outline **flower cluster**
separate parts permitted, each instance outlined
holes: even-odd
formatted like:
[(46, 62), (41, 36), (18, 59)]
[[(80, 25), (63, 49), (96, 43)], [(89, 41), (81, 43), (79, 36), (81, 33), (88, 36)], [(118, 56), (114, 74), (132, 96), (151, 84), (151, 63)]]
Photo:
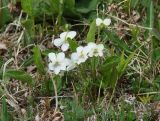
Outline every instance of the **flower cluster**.
[(60, 34), (60, 38), (54, 39), (52, 40), (53, 44), (57, 47), (61, 47), (62, 52), (63, 51), (67, 51), (69, 48), (69, 44), (68, 39), (73, 39), (76, 35), (77, 33), (75, 31), (71, 31), (69, 32), (64, 32)]
[[(103, 44), (97, 44), (93, 42), (89, 42), (86, 46), (80, 46), (76, 48), (76, 52), (72, 53), (71, 52), (70, 58), (65, 57), (65, 56), (64, 52), (61, 52), (57, 54), (55, 53), (50, 53), (48, 54), (49, 60), (50, 61), (48, 66), (50, 71), (52, 71), (56, 74), (58, 74), (62, 71), (69, 71), (73, 69), (78, 65), (85, 62), (89, 57), (94, 57), (103, 56), (103, 52), (104, 48)], [(68, 50), (69, 46), (69, 44), (66, 39), (67, 38), (73, 39), (75, 37), (76, 33), (77, 32), (71, 31), (69, 32), (62, 32), (64, 33), (60, 34), (60, 38), (53, 40), (54, 45), (58, 47), (62, 46), (61, 47), (62, 51), (66, 50), (66, 47), (65, 49), (62, 47), (66, 46)], [(67, 43), (67, 47), (66, 45)]]
[(108, 26), (111, 24), (111, 19), (107, 18), (106, 17), (103, 21), (101, 18), (97, 18), (96, 21), (96, 25), (99, 26), (103, 25)]
[(55, 74), (58, 74), (61, 70), (65, 71), (66, 69), (67, 63), (67, 59), (65, 58), (65, 54), (62, 52), (57, 54), (53, 53), (49, 53), (48, 55), (50, 62), (48, 66), (49, 68), (49, 70), (54, 71)]
[[(52, 43), (57, 47), (60, 48), (63, 52), (57, 53), (50, 53), (48, 54), (49, 60), (50, 61), (48, 65), (50, 71), (55, 72), (53, 73), (58, 74), (62, 71), (69, 71), (73, 69), (80, 64), (85, 62), (88, 58), (93, 57), (102, 57), (103, 55), (104, 45), (102, 44), (97, 44), (93, 42), (88, 43), (86, 46), (80, 46), (76, 48), (76, 52), (71, 53), (70, 57), (68, 58), (66, 57), (64, 52), (66, 51), (68, 50), (70, 45), (69, 44), (69, 39), (72, 40), (74, 39), (77, 34), (76, 31), (65, 31), (67, 32), (62, 32), (59, 37), (59, 38), (54, 39), (53, 37)], [(107, 18), (103, 20), (100, 18), (96, 18), (96, 26), (100, 27), (103, 26), (109, 26), (111, 24), (111, 20), (108, 18)]]

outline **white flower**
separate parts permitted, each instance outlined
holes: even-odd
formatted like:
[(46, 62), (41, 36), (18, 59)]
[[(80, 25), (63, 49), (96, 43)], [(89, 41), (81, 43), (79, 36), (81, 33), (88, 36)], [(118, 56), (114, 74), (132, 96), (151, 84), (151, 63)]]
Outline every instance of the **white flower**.
[(107, 18), (103, 20), (103, 24), (107, 26), (109, 26), (111, 23), (111, 19)]
[(65, 71), (66, 70), (66, 66), (67, 64), (65, 60), (65, 54), (62, 52), (57, 54), (53, 53), (49, 53), (48, 55), (50, 62), (48, 66), (50, 68), (48, 69), (52, 71), (56, 74), (59, 74), (61, 70)]
[(88, 56), (89, 54), (89, 57), (97, 56), (95, 57), (99, 56), (103, 56), (103, 52), (104, 46), (103, 44), (96, 44), (92, 42), (91, 42), (89, 43), (88, 43), (87, 47), (89, 51)]
[(88, 51), (89, 51), (87, 47), (85, 47), (79, 46), (76, 50), (76, 52), (71, 54), (71, 56), (72, 60), (78, 64), (79, 65), (81, 63), (85, 62), (88, 58)]
[(77, 65), (75, 61), (71, 58), (72, 59), (66, 59), (67, 65), (66, 71), (68, 71), (73, 70), (76, 66)]
[(96, 25), (99, 26), (103, 23), (103, 20), (100, 18), (96, 18)]
[(76, 32), (74, 31), (70, 31), (68, 32), (64, 32), (60, 34), (60, 38), (55, 39), (53, 40), (53, 44), (58, 47), (61, 47), (62, 52), (63, 51), (67, 51), (69, 48), (69, 44), (67, 40), (68, 39), (70, 39), (68, 38), (72, 39), (76, 36)]
[(101, 26), (102, 24), (106, 26), (109, 26), (111, 23), (111, 19), (107, 18), (103, 20), (100, 18), (96, 18), (96, 24), (97, 26)]

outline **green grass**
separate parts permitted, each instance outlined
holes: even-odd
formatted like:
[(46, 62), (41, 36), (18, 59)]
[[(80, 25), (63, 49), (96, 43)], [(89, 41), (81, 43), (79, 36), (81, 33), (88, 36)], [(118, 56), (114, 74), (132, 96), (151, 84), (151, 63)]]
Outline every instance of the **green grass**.
[[(160, 98), (160, 18), (160, 4), (159, 0), (80, 0), (13, 0), (2, 0), (0, 3), (0, 76), (0, 112), (2, 121), (32, 121), (38, 118), (44, 121), (57, 118), (67, 121), (84, 121), (88, 119), (95, 121), (130, 121), (143, 119), (145, 121), (156, 120), (158, 107)], [(57, 53), (62, 51), (52, 43), (52, 39), (58, 38), (62, 32), (71, 30), (78, 32), (74, 39), (68, 39), (70, 47), (65, 53), (67, 57), (70, 57), (71, 53), (75, 52), (78, 46), (84, 46), (90, 42), (94, 42), (103, 44), (105, 48), (103, 57), (95, 57), (89, 58), (86, 62), (81, 64), (73, 70), (56, 75), (48, 70), (48, 54), (52, 52)], [(98, 17), (103, 19), (108, 18), (112, 19), (111, 25), (98, 27), (96, 25), (96, 18)], [(3, 48), (5, 44), (7, 49)]]

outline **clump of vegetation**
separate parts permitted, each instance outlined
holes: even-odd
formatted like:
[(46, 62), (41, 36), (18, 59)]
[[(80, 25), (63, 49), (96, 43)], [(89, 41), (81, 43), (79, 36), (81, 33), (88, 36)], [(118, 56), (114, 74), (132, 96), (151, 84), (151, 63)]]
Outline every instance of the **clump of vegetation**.
[(160, 4), (159, 0), (140, 0), (83, 0), (9, 0), (2, 0), (0, 3), (0, 52), (0, 94), (1, 98), (0, 119), (3, 121), (78, 121), (127, 121), (142, 120), (146, 121), (155, 120), (160, 120), (159, 108), (160, 92), (159, 94), (160, 84), (160, 19)]

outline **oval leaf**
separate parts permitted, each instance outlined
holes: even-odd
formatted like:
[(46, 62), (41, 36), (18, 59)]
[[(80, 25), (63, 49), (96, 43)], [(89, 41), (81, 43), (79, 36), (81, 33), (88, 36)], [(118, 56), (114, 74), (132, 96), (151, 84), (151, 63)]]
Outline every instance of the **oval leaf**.
[(159, 47), (155, 49), (154, 49), (152, 53), (152, 58), (155, 62), (156, 61), (160, 60), (160, 47)]
[(71, 51), (74, 52), (75, 52), (77, 47), (78, 47), (78, 45), (76, 41), (77, 40), (68, 39), (68, 40), (70, 47)]
[(90, 28), (89, 31), (87, 35), (87, 39), (86, 37), (87, 42), (94, 42), (95, 40), (96, 26), (96, 21), (95, 20), (90, 24)]
[(22, 71), (16, 70), (7, 70), (5, 73), (5, 77), (13, 78), (21, 81), (28, 84), (29, 85), (33, 85), (33, 80), (31, 76), (27, 73)]
[(34, 62), (37, 68), (39, 73), (41, 74), (45, 74), (44, 66), (42, 62), (41, 52), (39, 48), (39, 46), (35, 46), (33, 49), (33, 54), (34, 52), (33, 59), (34, 57)]

